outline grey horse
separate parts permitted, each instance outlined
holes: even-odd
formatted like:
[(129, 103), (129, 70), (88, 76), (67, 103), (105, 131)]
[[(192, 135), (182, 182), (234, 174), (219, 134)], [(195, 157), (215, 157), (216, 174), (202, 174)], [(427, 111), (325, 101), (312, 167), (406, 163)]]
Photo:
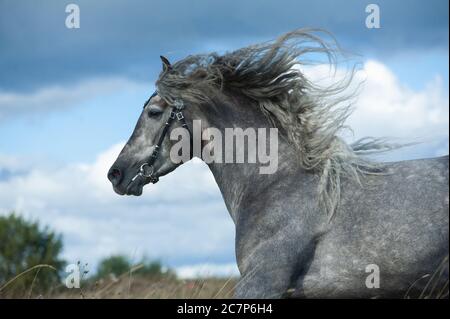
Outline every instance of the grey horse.
[[(278, 152), (278, 169), (272, 174), (260, 174), (258, 163), (228, 163), (213, 161), (208, 165), (219, 187), (228, 210), (236, 228), (236, 257), (241, 277), (235, 289), (235, 296), (239, 298), (387, 298), (448, 296), (448, 221), (449, 217), (448, 156), (438, 158), (382, 163), (367, 159), (367, 155), (397, 147), (382, 139), (366, 138), (348, 146), (338, 135), (352, 109), (340, 95), (350, 82), (344, 81), (325, 88), (318, 87), (309, 81), (296, 65), (304, 63), (301, 58), (308, 53), (325, 53), (334, 63), (338, 48), (313, 31), (301, 29), (286, 34), (273, 41), (249, 46), (226, 54), (192, 55), (172, 65), (163, 56), (163, 69), (156, 83), (157, 91), (145, 104), (133, 133), (108, 173), (115, 192), (121, 195), (141, 195), (143, 186), (174, 170), (181, 164), (171, 160), (170, 150), (177, 142), (168, 137), (171, 131), (182, 126), (192, 131), (193, 120), (202, 120), (202, 129), (215, 128), (222, 132), (227, 128), (275, 128), (279, 129)], [(268, 138), (257, 135), (258, 142), (269, 143)], [(190, 151), (189, 158), (197, 155)]]

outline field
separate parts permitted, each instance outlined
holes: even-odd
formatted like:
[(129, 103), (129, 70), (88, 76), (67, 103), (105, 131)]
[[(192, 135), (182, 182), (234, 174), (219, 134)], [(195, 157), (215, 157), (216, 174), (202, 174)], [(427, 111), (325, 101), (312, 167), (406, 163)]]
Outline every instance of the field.
[(23, 287), (20, 283), (21, 278), (17, 278), (16, 280), (0, 291), (0, 298), (39, 299), (136, 299), (171, 299), (175, 298), (188, 299), (206, 298), (204, 299), (219, 298), (221, 299), (233, 297), (234, 288), (237, 282), (237, 278), (232, 277), (228, 278), (223, 278), (179, 279), (173, 276), (144, 276), (132, 274), (128, 272), (118, 277), (112, 275), (97, 280), (91, 279), (82, 280), (79, 288), (68, 288), (63, 284), (59, 284), (44, 292), (39, 290), (39, 286), (33, 283), (27, 287)]
[[(101, 277), (94, 277), (81, 278), (80, 287), (69, 288), (63, 283), (59, 281), (43, 290), (39, 283), (39, 274), (41, 270), (55, 270), (50, 265), (38, 265), (23, 272), (0, 286), (0, 298), (39, 299), (227, 299), (232, 297), (238, 281), (237, 277), (221, 278), (180, 279), (171, 271), (146, 274), (135, 273), (134, 270), (139, 269), (140, 266), (133, 268), (119, 276), (110, 273)], [(432, 274), (424, 275), (415, 282), (405, 294), (403, 298), (410, 299), (448, 299), (449, 282), (447, 278), (448, 274), (448, 257), (446, 257), (436, 271)], [(420, 283), (421, 290), (412, 289)]]
[(237, 281), (233, 278), (227, 279), (213, 278), (209, 278), (193, 280), (183, 280), (172, 278), (166, 278), (154, 279), (142, 277), (130, 277), (126, 275), (119, 278), (110, 278), (101, 280), (94, 283), (90, 283), (87, 287), (79, 289), (68, 289), (64, 287), (60, 290), (49, 295), (50, 298), (91, 298), (95, 299), (99, 298), (114, 299), (140, 298), (149, 299), (169, 299), (174, 298), (189, 299), (204, 298), (208, 299), (213, 298), (231, 298), (233, 294), (234, 286)]

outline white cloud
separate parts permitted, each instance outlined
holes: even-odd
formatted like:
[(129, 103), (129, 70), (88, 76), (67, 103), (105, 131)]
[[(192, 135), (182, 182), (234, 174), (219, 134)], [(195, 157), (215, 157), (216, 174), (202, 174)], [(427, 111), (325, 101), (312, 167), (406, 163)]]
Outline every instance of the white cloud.
[(392, 136), (412, 138), (416, 137), (423, 138), (429, 138), (441, 136), (448, 136), (449, 114), (449, 96), (444, 94), (444, 88), (441, 78), (437, 77), (431, 82), (426, 84), (425, 88), (419, 91), (414, 91), (402, 85), (391, 71), (380, 62), (370, 61), (365, 64), (364, 69), (367, 75), (366, 85), (360, 97), (357, 109), (349, 120), (351, 125), (367, 135), (383, 134)]
[(20, 170), (22, 167), (23, 169), (22, 164), (17, 157), (13, 156), (0, 154), (0, 169), (6, 169), (9, 171), (14, 172)]
[[(381, 136), (397, 138), (405, 140), (424, 142), (424, 148), (428, 142), (431, 147), (440, 148), (440, 152), (432, 151), (430, 155), (448, 153), (449, 103), (448, 90), (444, 87), (442, 79), (437, 75), (433, 81), (426, 83), (423, 89), (415, 91), (402, 84), (392, 71), (385, 65), (377, 61), (369, 60), (364, 64), (362, 69), (356, 75), (354, 85), (350, 87), (348, 92), (355, 90), (358, 83), (364, 82), (355, 101), (355, 110), (347, 122), (354, 132), (354, 137), (344, 136), (350, 140), (368, 136)], [(307, 76), (323, 85), (328, 85), (332, 81), (342, 79), (346, 74), (344, 70), (338, 69), (334, 78), (330, 77), (329, 68), (324, 66), (317, 66), (303, 69)], [(447, 152), (445, 152), (445, 144), (447, 144)]]
[(124, 78), (97, 78), (95, 79), (87, 80), (74, 85), (46, 87), (37, 91), (21, 93), (14, 92), (0, 91), (0, 121), (12, 117), (41, 114), (42, 112), (59, 111), (63, 110), (68, 107), (79, 105), (79, 103), (93, 98), (99, 96), (120, 90), (138, 90), (144, 88), (144, 83), (134, 82)]
[(239, 276), (239, 271), (235, 263), (218, 264), (216, 263), (203, 263), (201, 264), (191, 265), (179, 267), (176, 268), (176, 272), (179, 277), (184, 279), (199, 278), (205, 278), (213, 276), (220, 277), (226, 277)]
[(142, 197), (122, 197), (114, 193), (110, 183), (106, 177), (107, 171), (121, 150), (123, 143), (119, 143), (101, 153), (93, 163), (72, 164), (50, 170), (37, 168), (30, 170), (27, 174), (15, 175), (0, 182), (0, 213), (5, 214), (12, 210), (17, 210), (27, 217), (41, 221), (64, 235), (66, 246), (65, 255), (72, 263), (80, 260), (94, 264), (102, 257), (115, 253), (123, 253), (138, 260), (141, 255), (156, 258), (173, 265), (179, 265), (185, 260), (192, 264), (203, 260), (229, 257), (233, 260), (234, 229), (216, 184), (206, 165), (201, 165), (188, 163), (177, 169), (175, 173), (162, 178), (158, 184), (146, 186)]

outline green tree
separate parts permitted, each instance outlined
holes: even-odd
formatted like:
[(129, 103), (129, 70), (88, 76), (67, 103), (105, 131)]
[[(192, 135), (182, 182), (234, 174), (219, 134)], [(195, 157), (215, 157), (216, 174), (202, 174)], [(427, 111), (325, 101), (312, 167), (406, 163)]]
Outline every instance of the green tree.
[(102, 278), (106, 276), (112, 275), (119, 276), (127, 272), (131, 269), (131, 265), (127, 257), (120, 255), (114, 255), (101, 260), (98, 266), (97, 274), (97, 278)]
[(153, 276), (151, 277), (169, 276), (173, 277), (175, 276), (173, 272), (169, 270), (165, 269), (159, 261), (151, 261), (146, 259), (142, 259), (141, 262), (134, 264), (124, 255), (114, 255), (103, 259), (99, 262), (96, 278), (103, 278), (110, 275), (119, 276), (128, 272), (134, 268), (137, 269), (132, 272), (135, 274), (144, 276), (148, 277)]
[[(0, 295), (4, 293), (16, 294), (31, 290), (32, 287), (34, 292), (43, 292), (60, 283), (60, 275), (63, 270), (65, 262), (59, 257), (63, 247), (61, 236), (49, 230), (49, 227), (41, 227), (38, 222), (34, 222), (28, 221), (12, 212), (9, 216), (0, 216), (0, 290)], [(49, 265), (55, 268), (41, 267), (37, 265)], [(31, 270), (23, 274), (26, 270)]]
[(163, 276), (168, 277), (176, 277), (175, 273), (170, 269), (168, 269), (162, 265), (163, 264), (159, 261), (152, 261), (144, 258), (139, 264), (142, 266), (136, 270), (136, 273), (147, 277), (159, 277)]

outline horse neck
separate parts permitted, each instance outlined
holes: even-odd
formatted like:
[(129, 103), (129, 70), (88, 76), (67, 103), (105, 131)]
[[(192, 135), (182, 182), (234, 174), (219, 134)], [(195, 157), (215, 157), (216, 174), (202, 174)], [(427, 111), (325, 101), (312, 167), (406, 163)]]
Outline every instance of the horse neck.
[[(283, 178), (287, 178), (292, 172), (293, 168), (297, 168), (296, 155), (293, 148), (279, 132), (278, 137), (278, 167), (275, 173), (271, 174), (260, 174), (260, 167), (268, 164), (259, 164), (257, 159), (257, 163), (221, 163), (213, 162), (208, 165), (220, 189), (229, 212), (234, 221), (236, 222), (237, 214), (242, 203), (254, 196), (264, 196), (264, 192), (270, 191), (270, 185), (278, 181)], [(240, 101), (235, 101), (224, 105), (216, 106), (209, 108), (204, 108), (201, 115), (202, 121), (206, 122), (204, 127), (213, 127), (219, 129), (224, 137), (226, 128), (241, 128), (244, 130), (248, 128), (261, 129), (266, 129), (266, 145), (269, 145), (269, 129), (273, 128), (258, 106), (254, 104)], [(225, 150), (223, 150), (223, 156), (225, 156)]]

